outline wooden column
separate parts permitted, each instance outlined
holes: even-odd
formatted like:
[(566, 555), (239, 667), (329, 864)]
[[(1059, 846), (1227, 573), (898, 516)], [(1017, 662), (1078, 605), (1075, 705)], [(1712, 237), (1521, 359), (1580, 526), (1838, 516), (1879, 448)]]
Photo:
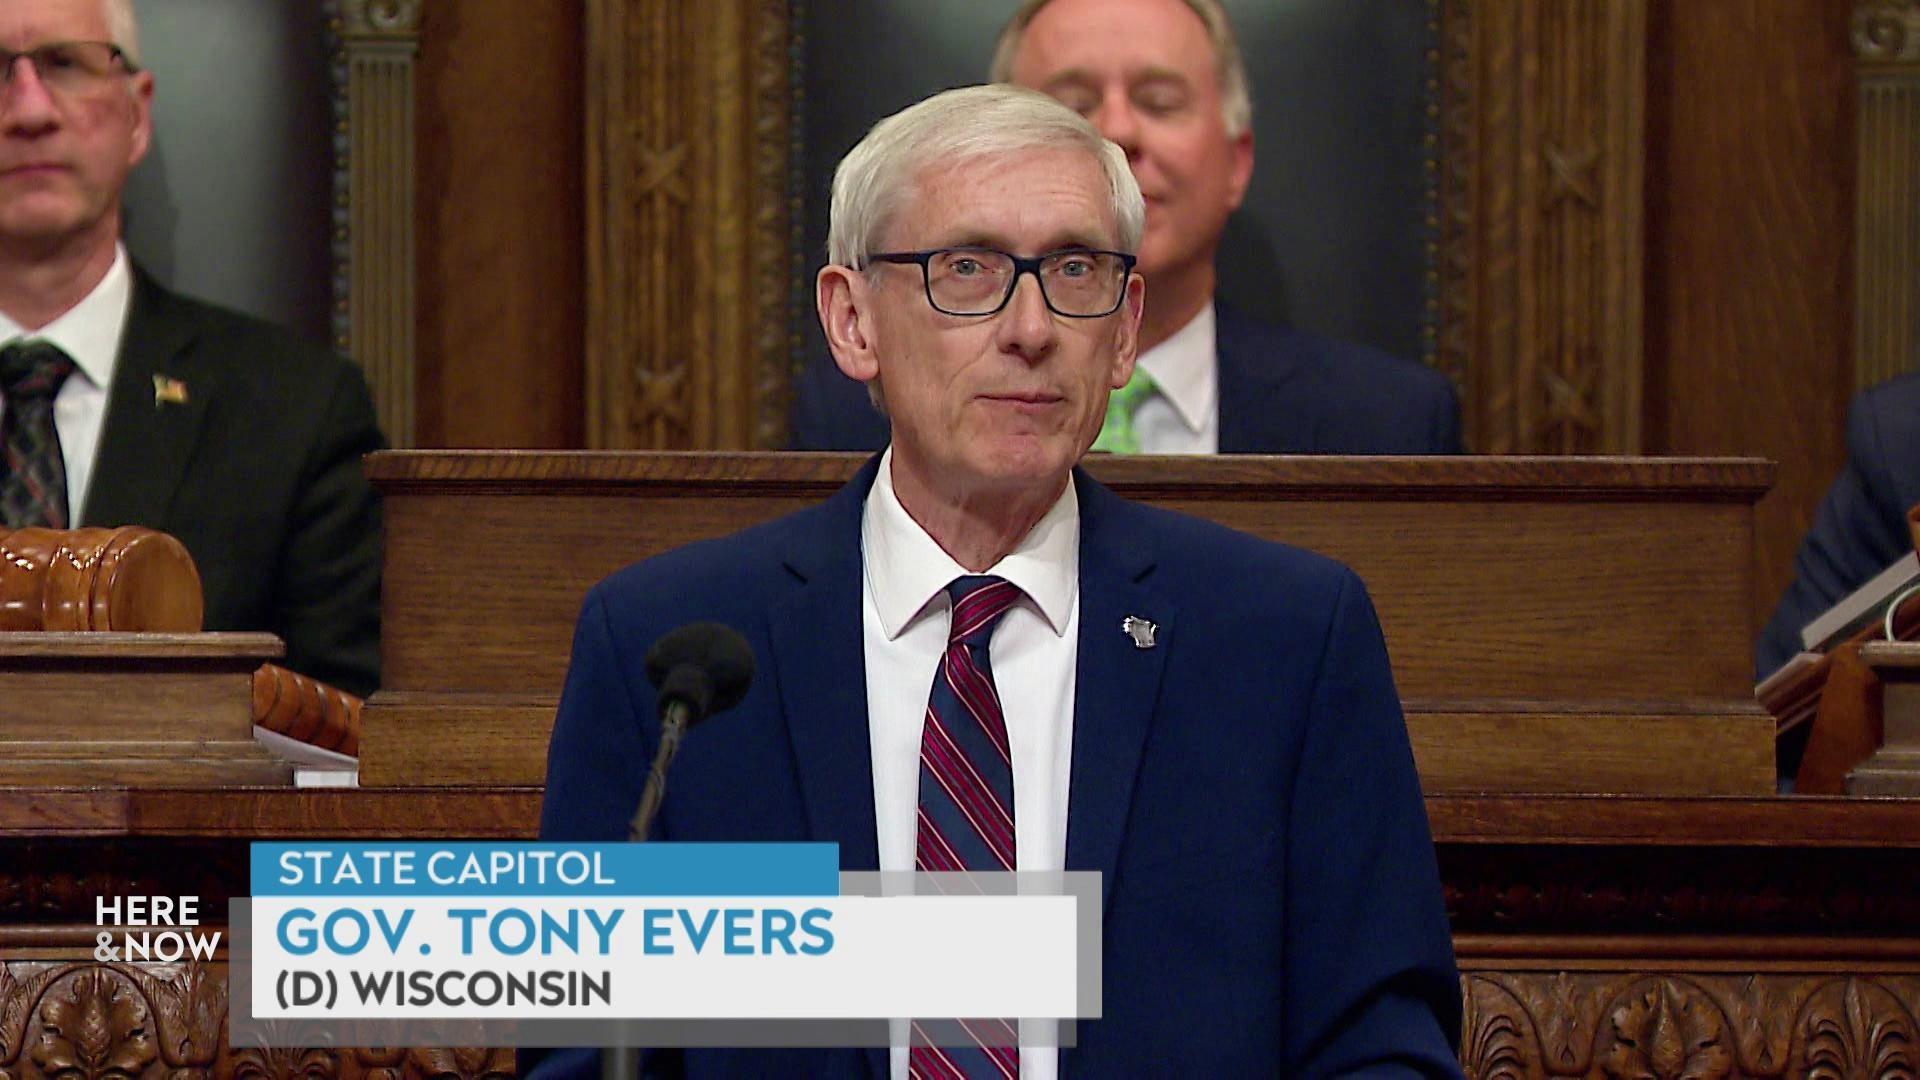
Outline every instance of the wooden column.
[(1854, 386), (1862, 388), (1915, 368), (1915, 350), (1920, 344), (1920, 3), (1915, 0), (1874, 0), (1858, 4), (1853, 16), (1851, 40), (1856, 57), (1859, 94), (1857, 146), (1858, 184), (1855, 236), (1856, 299), (1855, 304)]
[(336, 162), (335, 255), (335, 346), (358, 360), (367, 373), (382, 428), (394, 447), (413, 445), (415, 425), (415, 189), (414, 86), (423, 0), (340, 0), (336, 28), (346, 75), (344, 99), (335, 103), (340, 138)]
[(1645, 1), (1442, 0), (1441, 9), (1439, 292), (1440, 366), (1461, 381), (1468, 444), (1485, 453), (1635, 453), (1641, 451), (1642, 217), (1645, 147), (1647, 6)]
[(588, 282), (587, 341), (587, 441), (595, 448), (744, 448), (779, 445), (783, 438), (794, 274), (801, 272), (788, 197), (790, 12), (784, 0), (589, 0), (586, 89)]

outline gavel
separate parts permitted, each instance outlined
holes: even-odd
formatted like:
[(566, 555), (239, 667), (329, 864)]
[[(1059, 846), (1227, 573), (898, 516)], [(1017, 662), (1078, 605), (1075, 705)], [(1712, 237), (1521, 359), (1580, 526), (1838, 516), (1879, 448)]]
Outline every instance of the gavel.
[(104, 631), (193, 633), (202, 629), (203, 605), (201, 582), (191, 556), (176, 538), (151, 529), (136, 527), (59, 530), (31, 527), (0, 533), (0, 631)]
[[(32, 527), (0, 532), (0, 631), (196, 633), (202, 629), (204, 604), (201, 581), (191, 556), (177, 538), (140, 526), (62, 530)], [(351, 755), (357, 754), (362, 700), (277, 665), (266, 664), (253, 677), (253, 722), (301, 742)]]

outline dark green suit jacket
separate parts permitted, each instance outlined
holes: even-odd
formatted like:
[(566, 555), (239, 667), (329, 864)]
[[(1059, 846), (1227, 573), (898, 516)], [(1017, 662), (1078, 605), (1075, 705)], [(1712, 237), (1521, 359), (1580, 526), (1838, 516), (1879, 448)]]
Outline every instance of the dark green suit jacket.
[(80, 523), (90, 526), (145, 525), (181, 539), (197, 563), (205, 594), (206, 629), (270, 631), (286, 641), (288, 667), (363, 696), (379, 684), (380, 504), (363, 474), (361, 456), (384, 445), (364, 378), (356, 366), (271, 324), (171, 293), (136, 268), (132, 300)]

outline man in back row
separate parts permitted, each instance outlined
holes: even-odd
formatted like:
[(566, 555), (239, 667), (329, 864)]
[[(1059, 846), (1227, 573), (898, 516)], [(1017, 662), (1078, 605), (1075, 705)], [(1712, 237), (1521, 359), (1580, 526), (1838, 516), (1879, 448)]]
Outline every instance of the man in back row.
[[(1118, 452), (1195, 453), (1453, 454), (1462, 451), (1457, 397), (1446, 377), (1382, 352), (1267, 322), (1215, 302), (1215, 259), (1228, 218), (1241, 204), (1253, 172), (1254, 144), (1248, 80), (1232, 28), (1218, 0), (1028, 0), (1005, 25), (996, 48), (991, 78), (1047, 92), (1087, 117), (1103, 135), (1121, 147), (1146, 199), (1147, 221), (1138, 266), (1149, 287), (1134, 378), (1113, 396), (1095, 449)], [(874, 449), (883, 441), (884, 429), (831, 372), (810, 372), (797, 388), (795, 446), (804, 449)]]
[[(1244, 1076), (1455, 1075), (1459, 998), (1432, 843), (1382, 635), (1363, 585), (1349, 570), (1318, 556), (1120, 499), (1075, 468), (1134, 368), (1144, 291), (1132, 268), (1145, 210), (1122, 153), (1071, 110), (1026, 89), (988, 85), (943, 93), (879, 123), (843, 161), (834, 179), (829, 264), (817, 275), (816, 306), (839, 368), (885, 403), (892, 443), (826, 503), (727, 538), (688, 546), (631, 567), (596, 586), (585, 600), (549, 752), (541, 837), (564, 842), (623, 839), (659, 738), (655, 697), (643, 672), (646, 646), (681, 623), (714, 619), (744, 633), (760, 673), (738, 708), (686, 734), (655, 828), (655, 840), (837, 842), (843, 870), (1100, 871), (1104, 888), (1103, 1017), (1080, 1025), (1078, 1047), (1059, 1051), (1028, 1024), (1016, 1053), (1005, 1022), (979, 1022), (974, 1045), (857, 1050), (690, 1050), (650, 1062), (660, 1075), (858, 1077)], [(588, 1072), (588, 1053), (552, 1057), (535, 1076)]]
[(361, 455), (382, 445), (366, 384), (357, 367), (264, 323), (174, 294), (133, 265), (120, 241), (122, 191), (150, 144), (153, 75), (141, 69), (131, 0), (0, 0), (0, 348), (0, 528), (146, 525), (175, 535), (193, 555), (202, 579), (208, 630), (270, 630), (286, 640), (288, 667), (360, 695), (379, 683), (379, 504), (361, 471)]

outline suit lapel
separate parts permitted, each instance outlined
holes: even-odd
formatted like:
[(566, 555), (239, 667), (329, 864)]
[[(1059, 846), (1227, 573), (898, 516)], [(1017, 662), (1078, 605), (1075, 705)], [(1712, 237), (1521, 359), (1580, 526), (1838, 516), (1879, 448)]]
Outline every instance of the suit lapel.
[(192, 363), (189, 348), (198, 330), (194, 317), (137, 269), (132, 301), (113, 376), (104, 421), (81, 520), (88, 525), (141, 524), (164, 527), (170, 503), (186, 469), (212, 397), (218, 389), (215, 371)]
[[(1129, 509), (1114, 495), (1076, 470), (1081, 515), (1080, 617), (1066, 858), (1066, 869), (1101, 871), (1103, 906), (1110, 897), (1137, 774), (1155, 710), (1170, 636), (1177, 631), (1177, 609), (1149, 586), (1156, 556), (1142, 536), (1129, 530), (1123, 519)], [(1122, 627), (1129, 616), (1154, 622), (1153, 648), (1138, 648)]]
[(865, 496), (877, 467), (876, 458), (804, 523), (785, 560), (787, 568), (801, 580), (797, 589), (774, 604), (771, 646), (812, 839), (840, 843), (843, 870), (878, 870), (877, 845), (862, 631), (862, 567), (860, 525)]
[[(865, 675), (862, 611), (863, 566), (860, 530), (865, 498), (877, 472), (877, 456), (812, 516), (794, 537), (784, 564), (801, 582), (793, 593), (772, 605), (771, 648), (812, 840), (839, 842), (843, 871), (878, 871), (877, 839)], [(870, 1076), (881, 1080), (889, 1075), (889, 1055), (885, 1046), (861, 1049)]]

